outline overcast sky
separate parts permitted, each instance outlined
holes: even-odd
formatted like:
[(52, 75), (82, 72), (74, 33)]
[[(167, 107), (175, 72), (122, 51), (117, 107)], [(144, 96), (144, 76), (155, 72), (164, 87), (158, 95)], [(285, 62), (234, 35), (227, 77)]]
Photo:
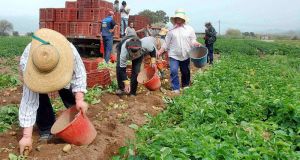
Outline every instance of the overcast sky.
[[(195, 29), (195, 30), (200, 32), (204, 30), (203, 24), (208, 21), (212, 22), (216, 29), (219, 30), (218, 23), (220, 19), (221, 29), (221, 33), (223, 33), (229, 28), (234, 28), (239, 29), (243, 32), (250, 31), (263, 33), (268, 32), (283, 32), (293, 30), (300, 31), (300, 0), (220, 0), (126, 0), (132, 10), (131, 14), (135, 14), (145, 9), (156, 10), (163, 10), (170, 16), (172, 16), (177, 8), (181, 8), (185, 10), (190, 19), (190, 23)], [(23, 33), (38, 30), (39, 12), (39, 8), (63, 8), (66, 0), (1, 0), (0, 11), (0, 19), (7, 19), (13, 23), (15, 30)], [(113, 0), (108, 1), (113, 2)]]

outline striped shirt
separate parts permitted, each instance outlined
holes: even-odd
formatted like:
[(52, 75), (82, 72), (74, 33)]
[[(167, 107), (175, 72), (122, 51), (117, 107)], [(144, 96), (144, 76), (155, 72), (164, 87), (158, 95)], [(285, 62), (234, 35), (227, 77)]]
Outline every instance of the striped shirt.
[(164, 49), (168, 51), (170, 57), (180, 61), (183, 61), (189, 58), (188, 52), (190, 51), (192, 47), (194, 42), (198, 42), (196, 41), (196, 37), (194, 29), (190, 26), (185, 24), (185, 25), (177, 27), (178, 26), (174, 26), (174, 28), (170, 30), (166, 36), (165, 41), (166, 41), (165, 45), (162, 46)]
[[(23, 88), (23, 94), (19, 110), (19, 118), (20, 126), (23, 127), (29, 127), (33, 126), (36, 120), (37, 110), (39, 106), (39, 93), (31, 91), (24, 83)], [(69, 89), (71, 88), (73, 93), (78, 92), (82, 92), (86, 93), (87, 92), (86, 87), (86, 73), (84, 65), (80, 56), (74, 45), (70, 43), (74, 56), (74, 68), (71, 82), (65, 88)], [(30, 42), (26, 47), (21, 57), (20, 62), (20, 68), (23, 73), (24, 73), (29, 55), (30, 50), (31, 46)]]

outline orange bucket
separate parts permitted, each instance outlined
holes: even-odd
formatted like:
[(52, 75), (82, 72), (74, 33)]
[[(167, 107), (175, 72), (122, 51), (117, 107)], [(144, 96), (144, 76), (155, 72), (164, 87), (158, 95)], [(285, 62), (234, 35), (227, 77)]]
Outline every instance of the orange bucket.
[(65, 111), (64, 111), (54, 124), (51, 129), (51, 133), (61, 138), (65, 141), (71, 144), (80, 145), (86, 145), (91, 143), (95, 138), (97, 133), (93, 125), (87, 117), (83, 115), (84, 114), (80, 111), (79, 113), (75, 107), (72, 107)]
[(156, 68), (148, 67), (147, 68), (143, 68), (145, 69), (143, 70), (138, 74), (137, 81), (141, 84), (142, 84), (148, 89), (152, 91), (158, 90), (161, 86), (161, 83), (160, 78), (157, 73), (157, 69)]

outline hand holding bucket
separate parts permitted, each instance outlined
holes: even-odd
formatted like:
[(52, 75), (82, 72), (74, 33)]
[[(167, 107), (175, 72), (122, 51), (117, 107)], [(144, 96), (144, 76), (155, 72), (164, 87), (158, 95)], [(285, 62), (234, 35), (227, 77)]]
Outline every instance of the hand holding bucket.
[(97, 133), (93, 125), (85, 114), (81, 109), (78, 113), (78, 111), (75, 106), (72, 107), (68, 109), (69, 110), (64, 111), (54, 124), (51, 129), (51, 133), (61, 138), (65, 141), (71, 144), (80, 145), (86, 145), (91, 143), (95, 138), (97, 134)]

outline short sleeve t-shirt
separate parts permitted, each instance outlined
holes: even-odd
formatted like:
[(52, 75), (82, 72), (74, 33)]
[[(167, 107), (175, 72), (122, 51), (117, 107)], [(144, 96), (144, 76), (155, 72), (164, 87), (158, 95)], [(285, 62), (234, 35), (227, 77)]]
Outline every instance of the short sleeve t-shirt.
[(102, 36), (114, 36), (112, 35), (114, 34), (109, 31), (114, 28), (116, 24), (112, 17), (110, 16), (106, 17), (106, 18), (102, 20), (102, 24), (101, 28)]

